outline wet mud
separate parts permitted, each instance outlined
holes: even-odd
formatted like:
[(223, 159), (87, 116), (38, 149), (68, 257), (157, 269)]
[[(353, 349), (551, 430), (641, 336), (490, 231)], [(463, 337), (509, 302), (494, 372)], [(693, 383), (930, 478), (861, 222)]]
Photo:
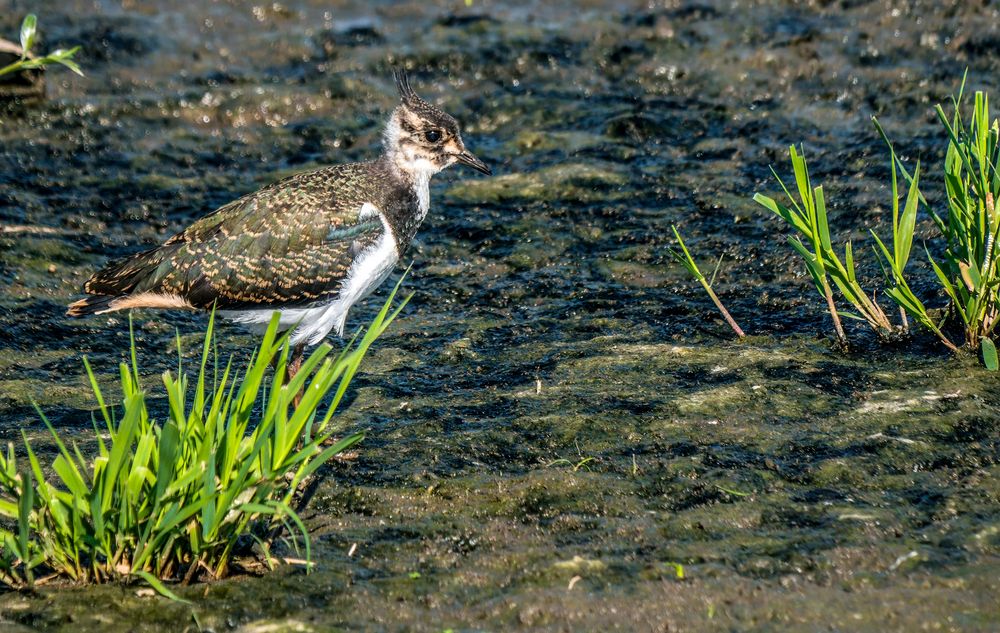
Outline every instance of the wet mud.
[[(493, 179), (452, 168), (431, 183), (431, 212), (410, 254), (412, 302), (373, 351), (340, 420), (346, 430), (368, 429), (356, 459), (331, 465), (304, 516), (314, 535), (315, 572), (292, 567), (177, 590), (192, 606), (136, 594), (136, 587), (44, 587), (33, 593), (0, 592), (0, 628), (16, 630), (413, 631), (887, 631), (990, 631), (1000, 625), (1000, 427), (998, 378), (969, 357), (956, 358), (923, 333), (886, 346), (851, 321), (852, 351), (836, 350), (823, 304), (785, 241), (785, 227), (750, 200), (755, 191), (777, 194), (768, 166), (784, 175), (786, 146), (803, 141), (815, 182), (824, 182), (836, 236), (863, 244), (869, 229), (889, 233), (888, 156), (869, 119), (877, 115), (905, 157), (939, 170), (945, 140), (931, 109), (955, 91), (967, 67), (971, 88), (998, 90), (997, 10), (986, 3), (787, 2), (518, 4), (470, 3), (282, 3), (64, 2), (0, 4), (0, 30), (12, 38), (23, 13), (36, 11), (46, 48), (80, 44), (85, 80), (57, 69), (47, 74), (47, 103), (3, 116), (0, 142), (0, 440), (19, 442), (21, 429), (45, 446), (33, 400), (69, 438), (86, 438), (93, 406), (80, 359), (85, 354), (109, 385), (128, 346), (128, 320), (119, 316), (69, 320), (63, 313), (88, 275), (109, 260), (158, 243), (203, 213), (295, 170), (375, 156), (385, 115), (396, 103), (390, 69), (404, 64), (417, 91), (460, 119), (468, 147), (495, 169)], [(137, 313), (135, 326), (154, 413), (166, 410), (155, 389), (160, 371), (174, 367), (175, 330), (193, 354), (207, 319), (187, 313)], [(705, 267), (724, 254), (715, 289), (750, 337), (737, 343), (705, 294), (668, 255), (675, 223)], [(220, 327), (223, 352), (246, 355), (254, 340), (234, 325)], [(878, 267), (870, 250), (856, 248), (868, 286), (880, 287)], [(350, 316), (349, 327), (362, 326), (382, 301), (386, 288)], [(930, 305), (943, 307), (928, 275), (913, 286)], [(934, 224), (922, 217), (918, 233), (934, 250)], [(934, 182), (924, 192), (939, 205), (942, 185)]]

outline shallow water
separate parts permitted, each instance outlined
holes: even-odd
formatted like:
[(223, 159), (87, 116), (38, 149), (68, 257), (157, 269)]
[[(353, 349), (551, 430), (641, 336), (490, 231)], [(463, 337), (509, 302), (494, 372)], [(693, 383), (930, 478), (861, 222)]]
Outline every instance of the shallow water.
[[(841, 630), (994, 630), (1000, 621), (1000, 421), (996, 377), (923, 336), (885, 348), (851, 323), (852, 353), (834, 350), (824, 309), (783, 240), (784, 229), (749, 199), (756, 190), (774, 193), (768, 165), (785, 174), (786, 145), (805, 142), (815, 182), (824, 182), (837, 235), (863, 242), (870, 227), (887, 234), (887, 156), (868, 119), (876, 113), (907, 158), (938, 165), (945, 142), (930, 108), (953, 92), (967, 66), (972, 87), (997, 90), (997, 11), (965, 3), (763, 2), (634, 4), (585, 2), (572, 11), (545, 3), (500, 7), (484, 3), (261, 3), (124, 3), (69, 1), (33, 4), (48, 47), (82, 43), (85, 79), (53, 70), (46, 106), (4, 121), (0, 135), (0, 438), (43, 437), (29, 401), (36, 399), (65, 434), (86, 436), (92, 402), (83, 379), (81, 353), (111, 378), (127, 344), (128, 323), (120, 318), (65, 319), (63, 312), (89, 274), (108, 260), (156, 244), (201, 214), (289, 172), (374, 155), (383, 118), (395, 101), (390, 68), (405, 63), (416, 90), (460, 119), (469, 148), (494, 167), (494, 179), (453, 168), (432, 182), (432, 211), (412, 253), (411, 304), (374, 351), (342, 423), (369, 432), (356, 460), (335, 464), (307, 512), (319, 567), (311, 576), (294, 569), (182, 589), (194, 607), (136, 596), (134, 588), (46, 588), (35, 594), (0, 593), (0, 621), (6, 626), (77, 630), (180, 630), (197, 620), (212, 630)], [(670, 224), (677, 224), (703, 262), (725, 253), (716, 289), (751, 338), (736, 344), (711, 304), (668, 254)], [(149, 385), (176, 361), (170, 350), (176, 327), (194, 349), (204, 316), (166, 313), (135, 315)], [(10, 38), (27, 6), (0, 4), (0, 30)], [(236, 327), (223, 327), (223, 345), (237, 354), (253, 343)], [(371, 315), (384, 291), (350, 318), (356, 328)], [(865, 247), (863, 272), (876, 284), (877, 266)], [(915, 287), (934, 303), (927, 276)]]

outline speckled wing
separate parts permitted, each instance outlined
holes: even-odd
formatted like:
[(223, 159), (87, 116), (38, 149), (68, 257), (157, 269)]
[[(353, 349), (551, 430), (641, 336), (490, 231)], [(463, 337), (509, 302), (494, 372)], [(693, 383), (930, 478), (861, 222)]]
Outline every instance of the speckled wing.
[(335, 297), (356, 253), (379, 240), (385, 228), (377, 214), (359, 213), (370, 198), (370, 188), (359, 165), (346, 165), (296, 175), (233, 202), (206, 216), (156, 249), (139, 254), (101, 270), (85, 287), (87, 293), (121, 295), (151, 292), (180, 296), (194, 307), (230, 309), (307, 305)]

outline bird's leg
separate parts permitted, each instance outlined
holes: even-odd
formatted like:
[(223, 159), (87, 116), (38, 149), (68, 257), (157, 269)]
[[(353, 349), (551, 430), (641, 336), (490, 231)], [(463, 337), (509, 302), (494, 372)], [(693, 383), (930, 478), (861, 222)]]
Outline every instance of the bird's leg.
[[(294, 346), (286, 370), (285, 380), (284, 383), (287, 384), (291, 381), (301, 368), (304, 358), (304, 350), (305, 346), (302, 342)], [(293, 407), (297, 408), (301, 401), (304, 392), (301, 388), (295, 395), (293, 399)]]
[[(304, 344), (297, 344), (293, 349), (286, 370), (286, 378), (284, 384), (288, 384), (300, 369), (304, 359)], [(340, 454), (336, 457), (343, 460), (349, 460), (357, 458), (357, 451), (349, 451)], [(293, 408), (298, 408), (304, 393), (304, 387), (294, 396), (293, 403)], [(336, 438), (330, 438), (324, 443), (330, 445), (334, 444), (339, 440)]]

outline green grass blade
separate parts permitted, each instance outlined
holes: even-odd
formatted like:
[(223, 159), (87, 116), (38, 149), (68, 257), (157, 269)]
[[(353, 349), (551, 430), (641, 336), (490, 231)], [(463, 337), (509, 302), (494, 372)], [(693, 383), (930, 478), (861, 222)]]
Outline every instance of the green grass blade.
[[(819, 243), (822, 248), (822, 253), (833, 252), (832, 244), (830, 234), (825, 202), (825, 198), (822, 186), (818, 186), (813, 190), (814, 198), (814, 205), (816, 216), (816, 225), (819, 236)], [(817, 250), (817, 255), (821, 255), (821, 251)]]
[(700, 281), (704, 280), (704, 277), (690, 253), (679, 232), (673, 224), (671, 228), (674, 234), (676, 240), (681, 249), (681, 254), (674, 251), (675, 259), (683, 264), (689, 272), (696, 280)]
[(33, 406), (54, 439), (60, 454), (53, 466), (69, 489), (82, 498), (87, 497), (87, 485), (83, 477), (77, 469), (73, 458), (53, 426), (44, 414), (38, 404), (32, 401)]
[(20, 40), (22, 52), (22, 59), (26, 59), (33, 48), (37, 34), (37, 18), (35, 14), (28, 13), (25, 17), (22, 22), (20, 30)]
[(990, 338), (986, 337), (981, 337), (981, 351), (985, 367), (990, 371), (997, 371), (1000, 367), (1000, 361), (998, 361), (998, 356), (996, 346)]
[(29, 585), (33, 582), (33, 578), (30, 563), (31, 559), (30, 542), (31, 522), (30, 518), (34, 508), (34, 482), (31, 471), (25, 471), (22, 475), (22, 483), (18, 503), (17, 526), (17, 544), (18, 550), (17, 555), (23, 562)]
[(910, 256), (914, 236), (919, 196), (920, 162), (918, 161), (915, 167), (913, 179), (910, 184), (905, 203), (894, 232), (894, 248), (897, 262), (900, 272), (904, 269)]
[(851, 283), (855, 284), (857, 283), (855, 269), (852, 245), (851, 241), (847, 241), (845, 247), (845, 269), (847, 273), (847, 278)]
[(332, 457), (348, 449), (364, 439), (365, 432), (359, 432), (348, 436), (340, 440), (331, 446), (326, 448), (322, 453), (312, 460), (304, 470), (302, 474), (303, 479), (314, 472)]
[[(876, 117), (872, 116), (872, 121), (879, 134), (888, 147), (890, 151), (891, 158), (895, 166), (897, 166), (905, 179), (912, 185), (912, 178), (894, 150), (894, 146), (888, 137), (886, 133), (878, 121)], [(927, 209), (930, 206), (922, 194), (918, 190), (917, 194), (920, 201)], [(895, 200), (897, 190), (893, 189), (893, 195)]]
[(127, 455), (131, 448), (138, 426), (142, 410), (145, 406), (141, 394), (137, 392), (128, 399), (125, 404), (125, 413), (119, 426), (110, 450), (107, 466), (102, 472), (102, 477), (100, 483), (101, 509), (102, 515), (107, 513), (114, 498), (114, 488), (119, 485), (119, 476), (125, 465)]
[(189, 600), (183, 599), (168, 589), (164, 583), (148, 572), (140, 570), (135, 570), (132, 573), (142, 579), (159, 594), (173, 601), (189, 605), (192, 604)]
[(104, 419), (109, 433), (113, 433), (113, 427), (111, 417), (106, 405), (100, 388), (95, 375), (86, 356), (83, 356), (83, 362), (90, 384), (92, 390), (98, 403), (99, 408)]

